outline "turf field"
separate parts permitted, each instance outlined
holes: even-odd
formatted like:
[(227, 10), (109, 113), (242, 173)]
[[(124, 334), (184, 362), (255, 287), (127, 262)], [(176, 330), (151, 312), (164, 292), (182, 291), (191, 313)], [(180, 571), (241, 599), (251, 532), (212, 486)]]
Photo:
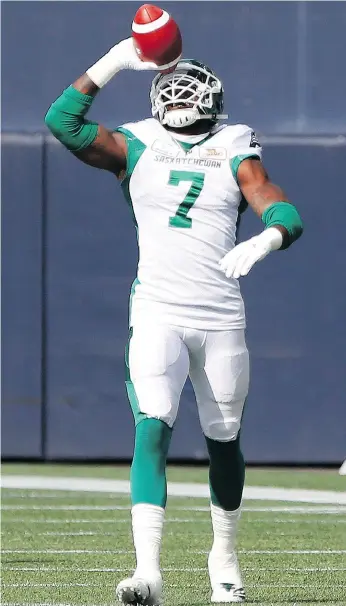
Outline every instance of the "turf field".
[[(134, 565), (129, 519), (129, 499), (128, 495), (4, 488), (2, 492), (2, 606), (22, 605), (110, 606), (114, 604), (114, 585), (131, 571)], [(304, 606), (311, 605), (346, 605), (346, 506), (246, 500), (238, 541), (239, 555), (247, 590), (248, 604), (268, 606), (272, 604)], [(211, 543), (211, 535), (207, 499), (173, 497), (169, 499), (167, 511), (162, 557), (165, 585), (165, 606), (206, 606), (209, 602), (209, 589), (206, 568), (207, 553)], [(247, 485), (301, 488), (341, 491), (346, 490), (346, 478), (338, 476), (336, 471), (310, 471), (248, 470)], [(128, 479), (128, 467), (92, 466), (12, 465), (6, 464), (2, 468), (3, 475), (10, 474)], [(206, 469), (170, 467), (167, 479), (174, 482), (207, 482)]]

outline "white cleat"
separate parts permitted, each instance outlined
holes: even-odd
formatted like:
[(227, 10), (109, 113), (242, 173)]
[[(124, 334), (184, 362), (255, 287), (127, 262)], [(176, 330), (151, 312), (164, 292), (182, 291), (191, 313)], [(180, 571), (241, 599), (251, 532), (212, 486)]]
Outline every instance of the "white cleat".
[(162, 582), (161, 575), (152, 581), (148, 581), (140, 577), (134, 576), (121, 581), (116, 588), (116, 597), (119, 602), (125, 606), (160, 606), (162, 601)]
[(217, 555), (213, 551), (209, 553), (208, 564), (209, 574), (212, 590), (211, 603), (241, 603), (245, 602), (245, 594), (236, 553), (233, 551), (227, 554)]
[(227, 583), (220, 583), (215, 585), (213, 589), (211, 600), (212, 603), (241, 603), (245, 602), (245, 592), (243, 588)]

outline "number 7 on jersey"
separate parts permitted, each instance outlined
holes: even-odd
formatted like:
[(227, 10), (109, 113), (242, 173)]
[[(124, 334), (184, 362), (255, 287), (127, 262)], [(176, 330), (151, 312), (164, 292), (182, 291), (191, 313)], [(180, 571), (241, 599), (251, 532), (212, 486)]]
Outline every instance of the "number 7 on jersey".
[(169, 218), (169, 225), (172, 227), (187, 228), (191, 228), (192, 224), (192, 220), (187, 215), (199, 196), (203, 187), (205, 174), (204, 173), (185, 171), (170, 171), (169, 184), (178, 186), (181, 181), (190, 181), (191, 185), (185, 197), (179, 206), (175, 215)]

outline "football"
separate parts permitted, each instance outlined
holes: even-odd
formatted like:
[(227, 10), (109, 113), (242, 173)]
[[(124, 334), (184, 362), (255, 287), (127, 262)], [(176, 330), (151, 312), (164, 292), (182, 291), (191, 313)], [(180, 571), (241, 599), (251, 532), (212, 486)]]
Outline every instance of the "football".
[(178, 26), (170, 14), (164, 10), (156, 6), (148, 4), (143, 4), (137, 11), (134, 17), (132, 25), (132, 35), (137, 53), (142, 61), (151, 61), (155, 63), (159, 66), (161, 72), (167, 73), (173, 71), (181, 56), (182, 52), (182, 37)]

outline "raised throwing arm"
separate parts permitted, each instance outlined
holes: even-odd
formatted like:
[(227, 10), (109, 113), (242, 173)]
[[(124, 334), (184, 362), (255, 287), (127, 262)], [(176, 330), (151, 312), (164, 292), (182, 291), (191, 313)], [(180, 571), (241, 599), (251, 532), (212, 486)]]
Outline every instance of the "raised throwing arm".
[(141, 70), (157, 69), (156, 64), (141, 61), (136, 52), (131, 37), (117, 44), (62, 93), (50, 107), (45, 117), (45, 123), (56, 138), (79, 159), (94, 167), (110, 171), (119, 176), (126, 168), (126, 155), (127, 151), (125, 139), (121, 133), (110, 131), (98, 123), (89, 121), (85, 117), (97, 93), (115, 74), (124, 69)]

